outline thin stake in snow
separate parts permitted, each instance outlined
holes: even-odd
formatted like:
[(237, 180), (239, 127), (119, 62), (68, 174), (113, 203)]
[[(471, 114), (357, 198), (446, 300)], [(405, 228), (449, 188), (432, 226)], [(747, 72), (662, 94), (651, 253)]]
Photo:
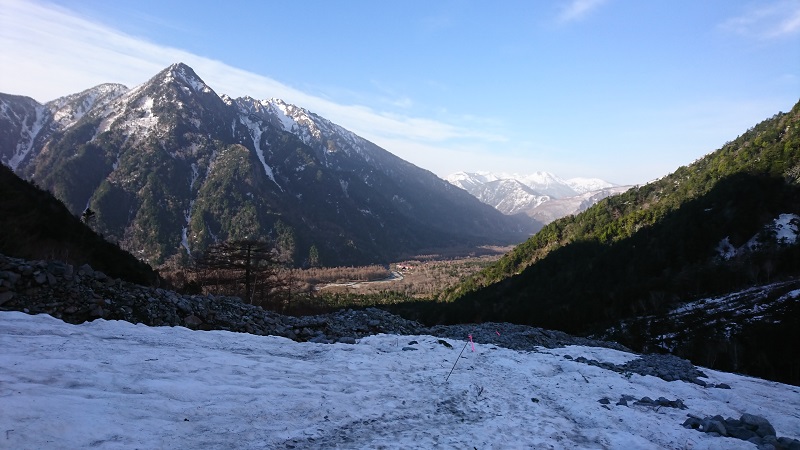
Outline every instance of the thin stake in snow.
[(469, 336), (468, 334), (470, 345), (471, 343), (472, 348), (472, 352), (475, 352), (475, 348), (474, 344), (471, 333)]
[[(446, 378), (446, 381), (448, 381), (449, 377), (452, 373), (458, 361), (461, 357), (468, 343), (471, 342), (471, 335), (469, 335), (470, 339), (467, 343), (466, 341), (465, 344), (462, 350), (454, 363), (453, 367), (450, 372)], [(474, 343), (473, 345), (473, 352), (474, 350)]]

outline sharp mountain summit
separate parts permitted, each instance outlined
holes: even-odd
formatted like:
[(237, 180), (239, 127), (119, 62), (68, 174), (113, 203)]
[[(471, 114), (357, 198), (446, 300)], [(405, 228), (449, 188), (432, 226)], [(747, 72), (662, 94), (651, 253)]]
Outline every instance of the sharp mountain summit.
[(521, 243), (537, 228), (528, 217), (504, 215), (466, 192), (316, 114), (277, 99), (232, 98), (218, 94), (189, 67), (179, 63), (170, 66), (133, 90), (117, 84), (105, 84), (42, 104), (28, 97), (0, 94), (0, 161), (21, 176), (56, 194), (74, 215), (88, 208), (96, 212), (92, 228), (152, 265), (183, 260), (214, 242), (244, 238), (273, 240), (285, 257), (299, 267), (313, 254), (325, 265), (360, 264), (385, 261), (427, 249), (450, 246)]

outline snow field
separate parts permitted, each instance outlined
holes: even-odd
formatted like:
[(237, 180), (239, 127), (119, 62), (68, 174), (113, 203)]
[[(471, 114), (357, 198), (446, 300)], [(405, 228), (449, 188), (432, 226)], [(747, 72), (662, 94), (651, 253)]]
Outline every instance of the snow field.
[[(753, 449), (752, 443), (713, 436), (680, 427), (688, 414), (738, 416), (745, 412), (763, 416), (775, 426), (779, 436), (800, 437), (800, 388), (704, 369), (711, 383), (729, 383), (731, 391), (635, 375), (627, 376), (567, 359), (564, 354), (620, 364), (636, 356), (609, 349), (576, 346), (525, 353), (477, 343), (456, 360), (465, 342), (450, 340), (450, 349), (431, 336), (376, 335), (360, 340), (356, 345), (299, 343), (278, 337), (264, 337), (220, 331), (205, 332), (101, 320), (74, 326), (45, 315), (32, 316), (4, 311), (0, 315), (0, 448), (277, 448), (468, 448)], [(614, 405), (623, 396), (682, 399), (689, 410)], [(612, 402), (605, 406), (597, 402), (605, 396)]]

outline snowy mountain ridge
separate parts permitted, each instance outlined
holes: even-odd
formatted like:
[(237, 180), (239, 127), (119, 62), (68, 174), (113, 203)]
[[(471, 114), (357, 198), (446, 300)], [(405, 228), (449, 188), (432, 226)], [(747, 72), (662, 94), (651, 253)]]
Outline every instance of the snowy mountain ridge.
[(614, 184), (598, 178), (577, 177), (568, 179), (564, 179), (549, 172), (539, 171), (527, 174), (478, 171), (480, 172), (457, 172), (448, 176), (444, 179), (461, 188), (469, 191), (468, 187), (501, 180), (514, 180), (519, 182), (542, 195), (546, 195), (556, 198), (568, 197), (615, 186)]
[(484, 172), (465, 173), (460, 171), (444, 178), (452, 184), (465, 190), (483, 202), (492, 206), (505, 214), (524, 213), (539, 223), (546, 224), (567, 215), (580, 213), (604, 198), (626, 191), (631, 186), (618, 186), (598, 178), (580, 178), (563, 179), (551, 173), (542, 171), (529, 174), (519, 174)]

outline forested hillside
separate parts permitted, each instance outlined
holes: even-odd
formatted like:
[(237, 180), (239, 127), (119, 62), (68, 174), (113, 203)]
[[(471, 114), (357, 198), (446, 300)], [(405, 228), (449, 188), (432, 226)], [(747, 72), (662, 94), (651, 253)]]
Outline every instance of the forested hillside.
[[(775, 188), (792, 190), (796, 188), (800, 174), (800, 103), (788, 113), (780, 113), (750, 129), (744, 134), (721, 148), (659, 180), (607, 199), (580, 215), (567, 217), (551, 223), (492, 266), (453, 290), (443, 293), (442, 300), (453, 301), (471, 292), (522, 272), (525, 268), (549, 255), (555, 250), (569, 244), (596, 245), (610, 248), (613, 244), (631, 237), (638, 231), (650, 228), (666, 219), (669, 214), (685, 209), (680, 215), (684, 216), (701, 204), (714, 203), (718, 209), (706, 211), (694, 218), (700, 226), (712, 228), (714, 223), (725, 220), (740, 206), (746, 208), (746, 204), (738, 202), (752, 202), (758, 205), (763, 200), (781, 204), (781, 200), (764, 198)], [(729, 231), (719, 230), (731, 234), (731, 241), (749, 238), (764, 221), (754, 210), (751, 214), (744, 214)], [(678, 245), (687, 249), (702, 238), (695, 233), (688, 233), (691, 242), (650, 242), (654, 244)], [(566, 261), (562, 259), (562, 263), (578, 266), (580, 261)]]
[(454, 302), (436, 320), (454, 321), (475, 320), (510, 320), (584, 333), (624, 317), (640, 314), (703, 295), (730, 291), (745, 284), (798, 273), (797, 247), (777, 247), (725, 261), (716, 256), (719, 243), (727, 236), (734, 247), (741, 246), (780, 214), (800, 211), (800, 106), (795, 106), (790, 113), (781, 113), (759, 124), (717, 151), (659, 180), (607, 199), (583, 213), (553, 222), (490, 267), (441, 295), (440, 301)]

